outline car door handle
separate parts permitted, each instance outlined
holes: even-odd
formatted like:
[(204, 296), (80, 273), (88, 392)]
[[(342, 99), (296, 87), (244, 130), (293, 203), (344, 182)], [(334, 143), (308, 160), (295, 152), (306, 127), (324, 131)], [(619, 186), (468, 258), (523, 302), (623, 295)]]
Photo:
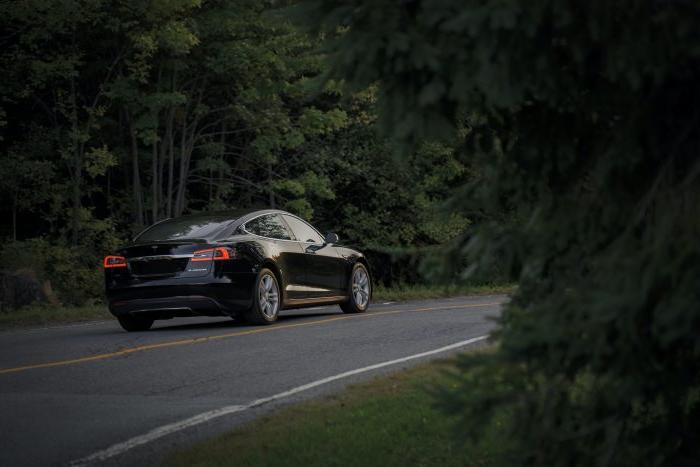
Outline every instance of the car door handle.
[(305, 249), (305, 252), (310, 254), (314, 254), (323, 247), (322, 245), (310, 244), (312, 245), (308, 245)]

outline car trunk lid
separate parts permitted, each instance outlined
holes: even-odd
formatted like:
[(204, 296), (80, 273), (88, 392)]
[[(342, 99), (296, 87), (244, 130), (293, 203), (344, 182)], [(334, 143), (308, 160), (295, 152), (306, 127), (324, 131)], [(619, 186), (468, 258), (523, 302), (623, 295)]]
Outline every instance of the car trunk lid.
[(141, 280), (158, 279), (168, 277), (194, 277), (208, 274), (211, 267), (211, 262), (192, 262), (191, 259), (195, 251), (207, 248), (208, 244), (205, 240), (190, 239), (186, 241), (179, 241), (157, 242), (130, 246), (122, 250), (122, 254), (126, 258), (130, 275)]

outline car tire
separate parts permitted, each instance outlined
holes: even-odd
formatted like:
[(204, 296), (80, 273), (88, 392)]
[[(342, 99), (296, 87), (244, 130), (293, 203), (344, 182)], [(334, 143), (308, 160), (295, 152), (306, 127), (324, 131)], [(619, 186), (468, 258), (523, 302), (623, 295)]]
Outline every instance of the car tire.
[(270, 269), (262, 268), (258, 274), (253, 291), (253, 303), (251, 308), (246, 315), (246, 320), (254, 324), (270, 324), (276, 322), (281, 306), (281, 297), (280, 286), (276, 276)]
[(369, 307), (372, 291), (372, 287), (371, 278), (367, 269), (363, 263), (357, 263), (353, 266), (348, 285), (348, 300), (339, 305), (344, 313), (361, 313), (366, 311)]
[(123, 329), (129, 332), (137, 332), (146, 331), (150, 329), (154, 321), (153, 319), (142, 317), (136, 317), (128, 315), (117, 317), (120, 324)]

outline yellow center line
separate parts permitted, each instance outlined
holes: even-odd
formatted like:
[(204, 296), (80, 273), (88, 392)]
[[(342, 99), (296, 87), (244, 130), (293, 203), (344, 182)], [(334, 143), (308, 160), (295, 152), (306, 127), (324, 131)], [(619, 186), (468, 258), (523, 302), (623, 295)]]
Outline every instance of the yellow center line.
[(252, 330), (240, 331), (223, 334), (168, 341), (153, 344), (149, 344), (123, 349), (118, 351), (71, 359), (61, 360), (10, 368), (0, 369), (0, 374), (5, 374), (19, 372), (34, 369), (64, 366), (113, 358), (150, 350), (203, 343), (240, 336), (271, 332), (284, 329), (288, 329), (321, 324), (337, 321), (358, 318), (388, 315), (406, 312), (415, 312), (436, 311), (500, 305), (504, 302), (492, 302), (475, 304), (419, 308), (382, 311), (370, 313), (347, 315), (331, 318), (327, 318), (299, 323), (257, 328)]

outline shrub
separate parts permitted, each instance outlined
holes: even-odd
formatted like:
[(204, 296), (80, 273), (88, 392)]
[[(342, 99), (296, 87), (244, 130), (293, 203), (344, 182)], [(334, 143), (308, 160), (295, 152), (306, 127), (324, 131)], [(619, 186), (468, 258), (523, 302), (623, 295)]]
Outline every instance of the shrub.
[(28, 271), (43, 283), (48, 283), (60, 302), (67, 305), (81, 305), (101, 299), (103, 286), (103, 276), (98, 255), (87, 253), (80, 248), (72, 248), (61, 245), (55, 245), (42, 238), (36, 238), (9, 243), (0, 251), (0, 265), (3, 270), (12, 272), (23, 271)]

